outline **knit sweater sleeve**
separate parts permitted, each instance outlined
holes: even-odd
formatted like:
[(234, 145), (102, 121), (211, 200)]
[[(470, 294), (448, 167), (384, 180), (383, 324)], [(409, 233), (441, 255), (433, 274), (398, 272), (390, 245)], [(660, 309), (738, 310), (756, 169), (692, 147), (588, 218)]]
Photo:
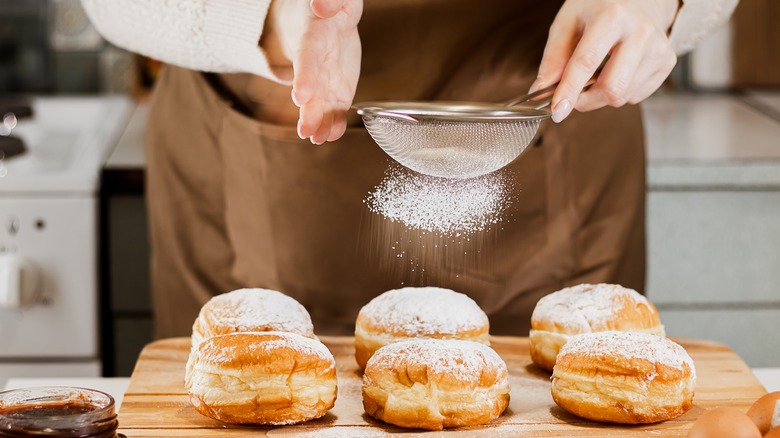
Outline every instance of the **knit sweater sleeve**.
[(670, 40), (675, 52), (679, 55), (692, 50), (702, 39), (716, 28), (728, 21), (737, 5), (739, 0), (684, 0), (671, 30)]
[(275, 74), (259, 44), (260, 37), (271, 0), (81, 0), (85, 10), (98, 31), (109, 41), (118, 46), (164, 62), (196, 70), (212, 72), (242, 72), (255, 74), (278, 82), (287, 83)]

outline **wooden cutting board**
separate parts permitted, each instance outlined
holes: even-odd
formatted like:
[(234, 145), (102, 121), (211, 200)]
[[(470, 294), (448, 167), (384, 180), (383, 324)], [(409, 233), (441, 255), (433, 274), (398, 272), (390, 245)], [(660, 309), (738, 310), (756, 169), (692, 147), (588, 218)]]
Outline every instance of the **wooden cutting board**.
[[(338, 397), (335, 407), (322, 418), (299, 425), (280, 427), (242, 427), (225, 424), (201, 415), (190, 404), (183, 383), (185, 366), (190, 346), (190, 338), (175, 338), (158, 341), (146, 346), (139, 357), (119, 413), (120, 431), (130, 437), (159, 437), (178, 436), (195, 437), (279, 435), (330, 437), (366, 437), (383, 436), (395, 432), (405, 432), (405, 436), (415, 436), (423, 432), (397, 428), (374, 420), (364, 414), (361, 393), (362, 378), (354, 358), (353, 337), (320, 337), (334, 355), (337, 363), (338, 383)], [(643, 426), (622, 426), (589, 422), (567, 413), (555, 405), (550, 394), (550, 374), (530, 364), (528, 338), (506, 337), (492, 337), (492, 346), (505, 360), (510, 371), (511, 401), (506, 413), (490, 424), (475, 428), (441, 432), (456, 436), (677, 436), (684, 437), (694, 420), (708, 409), (721, 406), (732, 406), (746, 411), (752, 403), (766, 392), (742, 359), (725, 346), (707, 341), (676, 339), (689, 352), (696, 364), (698, 379), (693, 408), (683, 416), (658, 424)]]

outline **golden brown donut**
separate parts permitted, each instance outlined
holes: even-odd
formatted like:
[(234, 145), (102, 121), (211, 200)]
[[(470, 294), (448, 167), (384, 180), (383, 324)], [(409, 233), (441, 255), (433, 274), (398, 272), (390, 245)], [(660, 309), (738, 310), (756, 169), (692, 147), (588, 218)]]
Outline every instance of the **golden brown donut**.
[(361, 369), (365, 368), (367, 362), (374, 352), (385, 345), (413, 338), (455, 339), (468, 340), (489, 345), (489, 321), (482, 309), (469, 296), (447, 289), (432, 287), (409, 287), (388, 291), (376, 297), (361, 309), (356, 321), (355, 338), (356, 360)]
[(291, 333), (277, 332), (239, 332), (208, 338), (191, 351), (186, 370), (185, 383), (192, 404), (200, 414), (228, 423), (278, 425), (298, 423), (323, 416), (335, 403), (337, 391), (335, 360), (329, 350), (319, 341)]
[(649, 300), (635, 291), (618, 285), (606, 284), (582, 284), (572, 287), (566, 288), (548, 295), (539, 300), (532, 315), (529, 337), (531, 358), (534, 363), (547, 370), (552, 370), (559, 350), (572, 335), (583, 333), (614, 330), (621, 331), (636, 331), (665, 336), (665, 331), (655, 307)]
[(215, 296), (204, 305), (193, 325), (192, 344), (196, 348), (203, 340), (213, 336), (235, 332), (251, 332), (278, 331), (294, 333), (311, 338), (315, 338), (311, 319), (309, 314), (303, 306), (293, 298), (273, 290), (254, 288), (241, 289)]
[(457, 340), (417, 339), (394, 343), (377, 350), (368, 362), (364, 373), (362, 391), (364, 408), (367, 414), (382, 421), (402, 427), (435, 430), (484, 424), (498, 417), (508, 407), (510, 390), (506, 364), (493, 349), (481, 343)]
[(694, 363), (684, 348), (667, 338), (640, 332), (607, 331), (573, 336), (561, 349), (552, 375), (552, 397), (560, 407), (571, 413), (590, 420), (628, 424), (653, 423), (677, 417), (692, 408), (696, 378)]

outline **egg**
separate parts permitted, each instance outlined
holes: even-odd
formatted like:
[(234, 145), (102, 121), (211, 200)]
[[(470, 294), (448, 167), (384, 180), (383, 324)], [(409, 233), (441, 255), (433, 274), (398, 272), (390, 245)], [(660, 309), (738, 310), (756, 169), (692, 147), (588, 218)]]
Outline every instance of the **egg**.
[(709, 410), (703, 414), (695, 421), (688, 434), (688, 438), (762, 438), (762, 434), (750, 418), (744, 413), (736, 408), (728, 407), (722, 407)]
[(750, 408), (747, 412), (747, 414), (756, 425), (762, 433), (766, 433), (770, 429), (771, 423), (777, 402), (780, 398), (780, 391), (767, 394), (758, 399)]

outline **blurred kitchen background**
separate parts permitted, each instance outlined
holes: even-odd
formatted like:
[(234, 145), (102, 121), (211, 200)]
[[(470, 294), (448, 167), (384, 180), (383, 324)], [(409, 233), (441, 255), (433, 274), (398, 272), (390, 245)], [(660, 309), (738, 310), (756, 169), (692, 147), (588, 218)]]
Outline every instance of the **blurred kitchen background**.
[[(160, 65), (156, 61), (130, 54), (103, 41), (89, 22), (77, 0), (0, 0), (0, 213), (0, 388), (7, 377), (61, 376), (66, 377), (129, 376), (141, 347), (152, 339), (144, 187), (144, 131), (147, 112), (146, 99)], [(730, 346), (753, 367), (780, 366), (780, 67), (780, 2), (773, 0), (742, 0), (732, 21), (679, 63), (666, 86), (645, 104), (648, 169), (648, 297), (657, 304), (669, 335), (713, 340)]]

